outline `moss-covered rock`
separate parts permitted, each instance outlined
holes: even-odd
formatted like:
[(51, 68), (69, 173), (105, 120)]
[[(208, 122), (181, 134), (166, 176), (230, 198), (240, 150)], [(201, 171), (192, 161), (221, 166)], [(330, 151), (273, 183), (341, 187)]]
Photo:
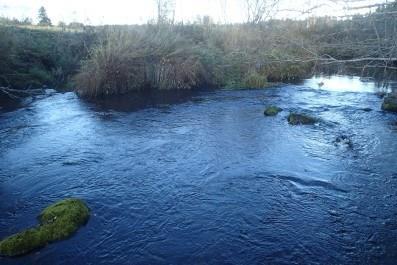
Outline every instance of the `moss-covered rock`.
[(289, 113), (291, 114), (288, 116), (288, 120), (289, 124), (294, 125), (310, 125), (314, 124), (319, 120), (315, 118), (304, 114)]
[(276, 116), (280, 111), (281, 113), (282, 109), (278, 107), (274, 106), (270, 106), (265, 109), (264, 114), (266, 116)]
[(66, 239), (78, 230), (83, 225), (89, 220), (89, 210), (83, 201), (76, 199), (67, 199), (56, 203), (44, 209), (38, 218), (40, 223), (40, 225), (34, 228), (29, 229), (6, 238), (0, 242), (0, 255), (5, 256), (17, 256), (29, 253), (34, 250), (45, 246), (49, 243), (59, 240)]
[(384, 97), (384, 101), (382, 105), (382, 110), (394, 112), (397, 112), (397, 95), (390, 95), (385, 98)]

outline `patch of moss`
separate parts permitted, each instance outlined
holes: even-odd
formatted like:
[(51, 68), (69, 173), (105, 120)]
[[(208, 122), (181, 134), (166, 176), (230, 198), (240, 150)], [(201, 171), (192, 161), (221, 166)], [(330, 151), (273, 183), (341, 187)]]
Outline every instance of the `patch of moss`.
[(385, 98), (383, 103), (382, 106), (382, 110), (393, 112), (397, 112), (397, 96), (389, 96)]
[(280, 111), (281, 113), (282, 109), (278, 107), (274, 106), (270, 106), (265, 109), (264, 114), (266, 116), (276, 116)]
[(41, 248), (52, 242), (68, 238), (89, 220), (89, 210), (83, 201), (76, 199), (67, 199), (56, 203), (44, 209), (38, 217), (40, 225), (34, 228), (29, 229), (6, 238), (0, 242), (0, 255), (12, 257), (26, 254), (36, 249)]
[(291, 114), (288, 116), (288, 120), (289, 124), (294, 125), (310, 125), (314, 124), (319, 120), (315, 118), (304, 114), (289, 113)]

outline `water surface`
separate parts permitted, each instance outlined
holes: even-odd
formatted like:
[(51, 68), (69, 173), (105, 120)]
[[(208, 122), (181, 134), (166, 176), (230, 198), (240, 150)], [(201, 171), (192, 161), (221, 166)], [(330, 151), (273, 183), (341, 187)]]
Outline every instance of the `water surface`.
[[(214, 91), (200, 92), (182, 98), (175, 94), (177, 102), (158, 99), (126, 109), (113, 108), (111, 104), (98, 104), (83, 102), (72, 93), (49, 95), (14, 111), (0, 113), (0, 239), (36, 223), (36, 215), (49, 204), (65, 197), (77, 197), (86, 200), (92, 211), (91, 221), (69, 240), (58, 242), (22, 258), (12, 259), (0, 258), (0, 264), (311, 264), (395, 264), (397, 257), (397, 116), (380, 110), (381, 100), (374, 92), (380, 89), (375, 84), (356, 80), (352, 90), (348, 77), (334, 77), (330, 79), (320, 77), (325, 83), (321, 88), (317, 77), (302, 84), (263, 90)], [(290, 126), (285, 119), (290, 111), (305, 112), (320, 118), (321, 122), (313, 126)], [(269, 105), (277, 105), (284, 109), (277, 117), (265, 118), (262, 110)], [(349, 138), (352, 146), (336, 140), (342, 136)], [(333, 85), (335, 78), (346, 81), (338, 82), (338, 89)]]

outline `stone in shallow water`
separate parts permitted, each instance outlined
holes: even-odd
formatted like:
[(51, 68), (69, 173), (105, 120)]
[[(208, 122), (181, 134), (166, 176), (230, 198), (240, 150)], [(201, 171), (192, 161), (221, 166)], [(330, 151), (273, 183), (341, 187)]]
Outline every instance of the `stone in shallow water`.
[(390, 95), (386, 97), (385, 96), (382, 106), (382, 110), (394, 112), (397, 112), (397, 95)]
[(345, 146), (349, 148), (353, 148), (353, 143), (350, 137), (349, 137), (345, 135), (341, 135), (336, 138), (335, 143), (336, 145), (340, 145)]
[(88, 208), (84, 202), (78, 199), (65, 199), (47, 207), (38, 217), (40, 225), (13, 235), (0, 241), (0, 255), (12, 257), (26, 254), (36, 249), (41, 248), (54, 241), (65, 239), (69, 237), (88, 221), (90, 213)]
[(376, 95), (380, 98), (384, 98), (385, 97), (387, 93), (382, 91), (378, 92), (376, 92), (375, 95)]
[(373, 110), (371, 108), (368, 107), (360, 109), (365, 112), (370, 112)]
[(276, 116), (280, 111), (281, 113), (282, 109), (278, 107), (274, 106), (270, 106), (265, 109), (264, 114), (266, 116)]
[(310, 125), (314, 124), (319, 120), (316, 118), (312, 117), (305, 114), (290, 113), (289, 117), (288, 115), (288, 120), (289, 124), (294, 125)]

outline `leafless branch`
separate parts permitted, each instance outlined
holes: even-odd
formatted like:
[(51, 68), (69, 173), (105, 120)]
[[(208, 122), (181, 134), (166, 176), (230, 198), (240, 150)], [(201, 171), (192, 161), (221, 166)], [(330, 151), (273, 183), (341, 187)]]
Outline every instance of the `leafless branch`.
[(9, 97), (11, 99), (16, 100), (20, 99), (24, 97), (30, 96), (39, 95), (43, 93), (43, 89), (27, 89), (23, 90), (17, 89), (13, 89), (9, 87), (0, 87), (0, 93), (2, 93)]

